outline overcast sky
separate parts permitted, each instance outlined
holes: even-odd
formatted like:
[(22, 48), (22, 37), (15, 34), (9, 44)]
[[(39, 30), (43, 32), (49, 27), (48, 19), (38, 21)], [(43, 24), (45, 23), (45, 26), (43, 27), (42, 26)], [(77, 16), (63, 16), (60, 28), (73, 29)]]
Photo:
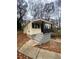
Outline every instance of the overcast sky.
[[(36, 2), (40, 1), (45, 3), (46, 1), (47, 3), (56, 1), (58, 0), (30, 0), (35, 2)], [(25, 0), (28, 2), (29, 0)]]
[(31, 3), (30, 2), (36, 3), (40, 3), (40, 2), (44, 4), (47, 3), (54, 2), (55, 10), (55, 11), (51, 16), (51, 18), (56, 19), (58, 19), (60, 10), (61, 8), (57, 6), (56, 1), (60, 1), (58, 0), (26, 0), (26, 1), (28, 4), (28, 9), (27, 7), (28, 11), (27, 16), (24, 17), (28, 18), (26, 19), (33, 18), (31, 15), (30, 11), (29, 7), (30, 9)]

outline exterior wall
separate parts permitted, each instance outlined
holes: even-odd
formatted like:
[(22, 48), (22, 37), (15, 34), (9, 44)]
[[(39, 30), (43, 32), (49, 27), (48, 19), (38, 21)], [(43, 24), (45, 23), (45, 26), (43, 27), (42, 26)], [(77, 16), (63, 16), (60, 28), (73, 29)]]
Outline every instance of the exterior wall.
[(41, 29), (33, 29), (32, 27), (31, 31), (31, 35), (34, 34), (36, 34), (41, 33)]
[(31, 22), (27, 25), (26, 26), (24, 29), (24, 33), (26, 33), (30, 35), (41, 33), (41, 28), (35, 29), (36, 28), (32, 28), (32, 22)]
[(41, 33), (41, 28), (32, 28), (32, 23), (31, 21), (30, 31), (30, 35)]
[(29, 25), (28, 23), (24, 29), (24, 33), (29, 34), (30, 36), (31, 31), (30, 33), (31, 29), (31, 23), (29, 23)]

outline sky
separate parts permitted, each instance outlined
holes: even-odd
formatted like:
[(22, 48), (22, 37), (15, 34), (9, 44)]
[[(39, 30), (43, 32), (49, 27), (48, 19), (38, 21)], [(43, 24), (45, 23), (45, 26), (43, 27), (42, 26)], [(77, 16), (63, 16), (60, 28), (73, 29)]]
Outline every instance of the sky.
[[(53, 2), (58, 0), (40, 0), (40, 1), (44, 3), (46, 2), (50, 3), (48, 2)], [(30, 1), (38, 2), (39, 0), (32, 0)], [(30, 0), (25, 0), (28, 2)]]
[(56, 1), (59, 1), (57, 0), (26, 0), (27, 4), (28, 2), (28, 6), (27, 10), (28, 12), (26, 16), (25, 17), (25, 18), (30, 19), (34, 18), (33, 17), (30, 12), (31, 12), (30, 8), (31, 6), (31, 2), (34, 3), (40, 3), (40, 2), (44, 4), (47, 3), (54, 2), (55, 10), (55, 12), (51, 14), (51, 18), (56, 19), (58, 19), (60, 16), (61, 8), (57, 5)]

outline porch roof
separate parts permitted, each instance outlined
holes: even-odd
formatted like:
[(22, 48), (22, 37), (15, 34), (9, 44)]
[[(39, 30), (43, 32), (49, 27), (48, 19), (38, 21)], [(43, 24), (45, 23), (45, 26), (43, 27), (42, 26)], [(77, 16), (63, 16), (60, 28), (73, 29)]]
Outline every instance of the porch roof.
[(49, 24), (52, 24), (52, 22), (46, 20), (40, 19), (36, 19), (38, 20), (31, 20), (31, 22), (35, 22), (42, 21)]

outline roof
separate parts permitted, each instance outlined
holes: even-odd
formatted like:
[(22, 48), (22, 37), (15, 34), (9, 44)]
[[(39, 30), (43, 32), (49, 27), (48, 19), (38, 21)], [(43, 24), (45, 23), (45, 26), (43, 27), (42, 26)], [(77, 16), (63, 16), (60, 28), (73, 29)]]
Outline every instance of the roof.
[(36, 19), (34, 20), (30, 20), (30, 22), (38, 21), (42, 21), (47, 23), (52, 24), (52, 22), (42, 19)]
[(42, 21), (49, 24), (54, 24), (50, 21), (49, 21), (42, 19), (32, 19), (24, 21), (23, 25), (22, 23), (23, 28), (28, 24), (31, 22), (40, 21)]

